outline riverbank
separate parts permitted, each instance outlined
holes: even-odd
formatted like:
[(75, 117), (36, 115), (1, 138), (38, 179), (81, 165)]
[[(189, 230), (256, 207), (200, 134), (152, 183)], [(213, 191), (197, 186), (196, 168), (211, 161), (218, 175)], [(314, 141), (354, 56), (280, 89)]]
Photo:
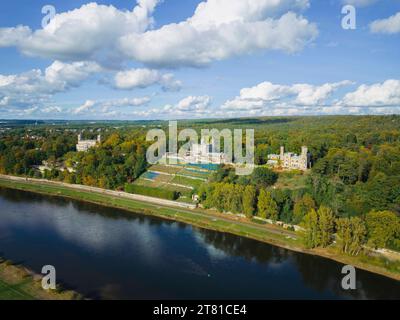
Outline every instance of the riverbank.
[(41, 281), (42, 277), (23, 267), (12, 264), (11, 262), (0, 258), (0, 300), (79, 300), (83, 298), (81, 295), (73, 291), (68, 291), (58, 288), (55, 290), (44, 290), (41, 285)]
[(334, 248), (311, 250), (305, 249), (295, 232), (288, 231), (275, 226), (265, 225), (260, 225), (254, 222), (246, 221), (233, 216), (229, 217), (213, 212), (200, 209), (192, 210), (186, 210), (142, 202), (136, 200), (128, 199), (102, 193), (83, 191), (80, 185), (79, 190), (73, 185), (58, 185), (54, 182), (48, 183), (45, 181), (36, 182), (22, 181), (17, 181), (14, 179), (8, 179), (3, 176), (0, 179), (0, 186), (15, 189), (29, 191), (48, 195), (65, 197), (69, 198), (122, 209), (138, 213), (160, 217), (166, 219), (182, 222), (199, 227), (222, 232), (226, 232), (241, 236), (250, 238), (295, 251), (325, 257), (346, 264), (351, 264), (361, 269), (376, 273), (398, 280), (400, 280), (400, 261), (389, 261), (378, 256), (367, 256), (351, 257), (338, 254)]

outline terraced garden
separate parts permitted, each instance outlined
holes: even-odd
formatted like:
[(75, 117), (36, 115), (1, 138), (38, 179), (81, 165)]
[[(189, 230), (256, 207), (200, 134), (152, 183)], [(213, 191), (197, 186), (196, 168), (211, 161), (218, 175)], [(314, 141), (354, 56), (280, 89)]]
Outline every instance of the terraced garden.
[(167, 190), (175, 191), (180, 193), (180, 197), (178, 201), (190, 202), (194, 191), (204, 182), (206, 182), (212, 172), (218, 169), (218, 165), (198, 164), (193, 164), (181, 165), (183, 164), (171, 165), (158, 164), (154, 165), (138, 179), (134, 183), (135, 185), (162, 189)]

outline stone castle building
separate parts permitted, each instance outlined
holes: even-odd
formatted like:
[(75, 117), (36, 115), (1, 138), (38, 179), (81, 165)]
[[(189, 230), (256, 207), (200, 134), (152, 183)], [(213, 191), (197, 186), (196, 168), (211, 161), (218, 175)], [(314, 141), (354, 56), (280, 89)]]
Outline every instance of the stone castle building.
[(281, 167), (285, 169), (292, 170), (296, 169), (305, 171), (311, 167), (311, 159), (310, 154), (307, 147), (303, 146), (301, 149), (301, 153), (300, 155), (290, 152), (285, 152), (284, 146), (280, 146), (280, 155), (274, 154), (268, 155), (268, 164), (275, 167)]
[(79, 152), (87, 152), (90, 148), (94, 147), (99, 143), (101, 143), (101, 135), (98, 135), (97, 140), (82, 140), (82, 136), (80, 133), (78, 136), (78, 142), (76, 146), (76, 150)]

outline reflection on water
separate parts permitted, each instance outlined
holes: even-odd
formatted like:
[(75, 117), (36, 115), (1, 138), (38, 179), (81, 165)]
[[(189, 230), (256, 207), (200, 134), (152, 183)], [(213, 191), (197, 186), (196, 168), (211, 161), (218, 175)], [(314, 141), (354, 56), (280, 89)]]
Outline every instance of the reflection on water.
[(359, 270), (357, 271), (357, 291), (346, 292), (341, 289), (341, 264), (322, 258), (297, 253), (245, 238), (192, 227), (184, 224), (81, 202), (0, 188), (0, 254), (14, 261), (21, 262), (38, 272), (44, 264), (50, 264), (56, 266), (58, 279), (65, 285), (91, 297), (104, 299), (189, 298), (261, 299), (326, 298), (338, 299), (357, 298), (400, 298), (400, 282)]

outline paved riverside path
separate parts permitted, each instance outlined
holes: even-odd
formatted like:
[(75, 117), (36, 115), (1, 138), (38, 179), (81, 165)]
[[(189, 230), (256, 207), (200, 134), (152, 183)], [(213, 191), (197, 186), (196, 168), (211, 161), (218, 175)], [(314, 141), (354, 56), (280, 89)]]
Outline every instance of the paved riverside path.
[(88, 186), (76, 184), (70, 184), (62, 182), (40, 179), (28, 178), (12, 176), (4, 175), (0, 175), (0, 179), (1, 178), (14, 181), (23, 182), (27, 182), (45, 184), (59, 186), (91, 192), (99, 193), (117, 197), (130, 199), (145, 202), (161, 205), (191, 209), (195, 209), (196, 205), (192, 204), (174, 201), (152, 197), (124, 192), (111, 190)]
[[(145, 196), (123, 192), (104, 189), (82, 185), (64, 183), (62, 182), (39, 179), (19, 177), (0, 174), (0, 179), (19, 182), (38, 183), (38, 184), (47, 185), (59, 186), (75, 190), (80, 190), (122, 198), (123, 198), (149, 203), (155, 206), (160, 206), (176, 208), (176, 210), (182, 213), (187, 213), (201, 217), (218, 220), (238, 225), (249, 227), (269, 233), (289, 237), (296, 239), (297, 237), (295, 234), (284, 229), (278, 229), (268, 225), (260, 225), (250, 222), (239, 221), (238, 218), (232, 215), (232, 217), (227, 215), (225, 217), (220, 214), (214, 214), (206, 212), (204, 209), (196, 209), (196, 206), (192, 204), (183, 203)], [(190, 209), (190, 211), (182, 210), (184, 209)]]

